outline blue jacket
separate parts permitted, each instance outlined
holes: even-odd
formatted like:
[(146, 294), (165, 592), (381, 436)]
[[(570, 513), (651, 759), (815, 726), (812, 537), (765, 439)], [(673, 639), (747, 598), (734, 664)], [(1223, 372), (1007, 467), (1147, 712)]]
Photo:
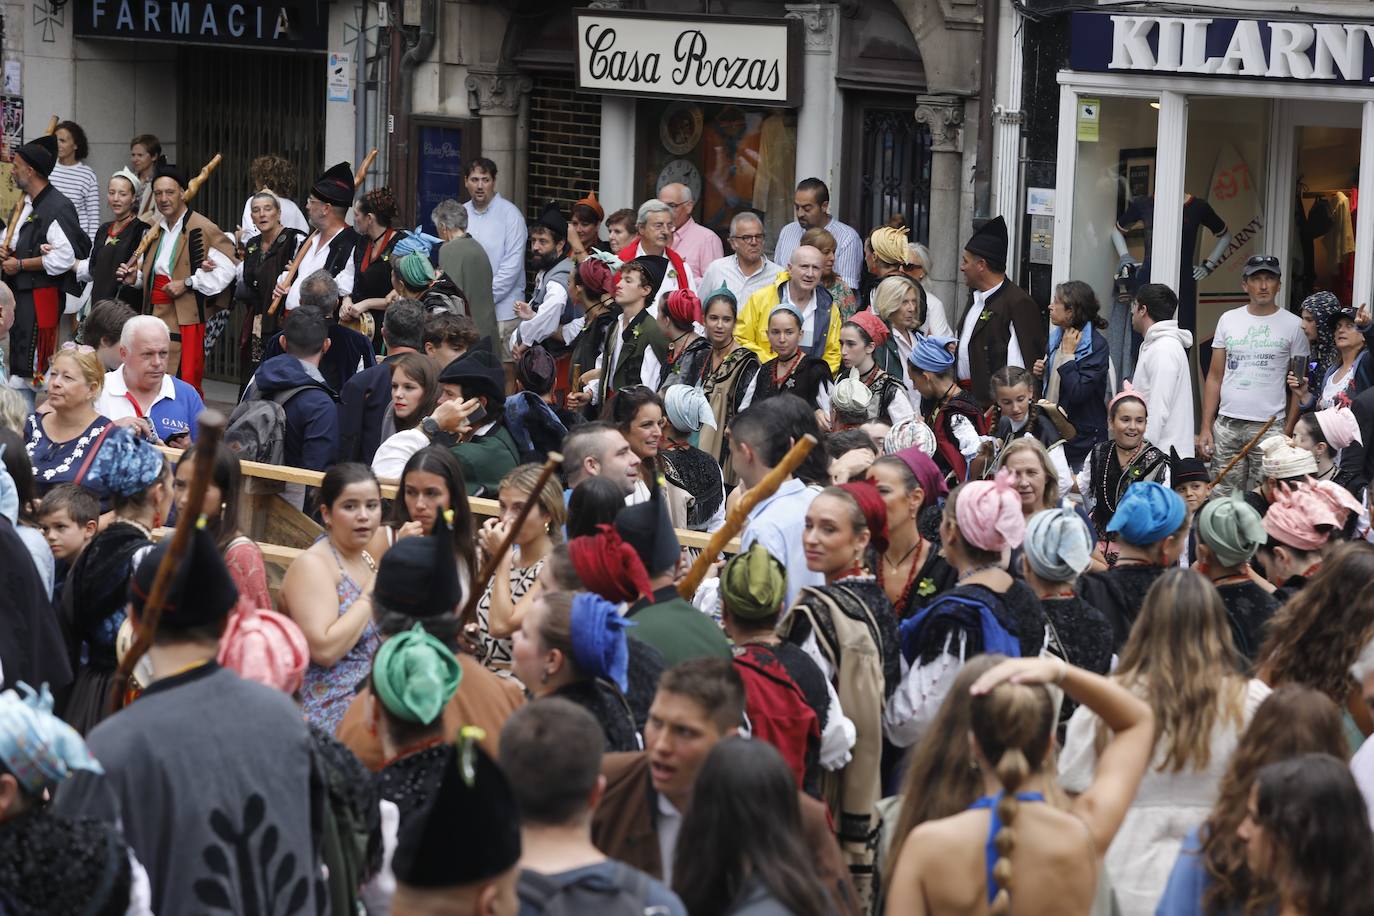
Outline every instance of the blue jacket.
[(287, 353), (265, 360), (255, 373), (251, 385), (266, 395), (300, 386), (311, 386), (291, 397), (283, 406), (287, 424), (284, 447), (285, 465), (323, 471), (334, 464), (338, 453), (339, 430), (335, 394), (327, 385), (310, 375), (300, 360)]
[[(331, 322), (329, 329), (330, 346), (321, 359), (319, 369), (331, 391), (338, 392), (356, 372), (377, 365), (371, 339), (357, 331)], [(284, 353), (282, 340), (283, 334), (272, 334), (264, 343), (264, 361)]]
[(1052, 371), (1058, 373), (1060, 386), (1059, 403), (1078, 434), (1064, 446), (1071, 465), (1075, 467), (1097, 442), (1105, 441), (1107, 433), (1107, 418), (1106, 401), (1109, 378), (1109, 348), (1106, 334), (1090, 326), (1085, 326), (1083, 339), (1073, 360), (1056, 360), (1060, 334), (1051, 333), (1045, 379)]
[(370, 464), (382, 440), (381, 431), (385, 413), (391, 401), (392, 354), (376, 365), (355, 374), (344, 383), (339, 392), (338, 414), (340, 435), (339, 444), (339, 461)]

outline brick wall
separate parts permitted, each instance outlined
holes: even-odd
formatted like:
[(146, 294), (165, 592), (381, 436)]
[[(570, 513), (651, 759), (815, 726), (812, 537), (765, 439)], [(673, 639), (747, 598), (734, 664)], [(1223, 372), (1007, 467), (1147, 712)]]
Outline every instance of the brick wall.
[(600, 134), (600, 100), (597, 95), (576, 92), (572, 78), (542, 75), (535, 77), (530, 99), (527, 216), (532, 220), (536, 218), (543, 204), (550, 199), (559, 201), (566, 218), (571, 203), (597, 188), (599, 180)]

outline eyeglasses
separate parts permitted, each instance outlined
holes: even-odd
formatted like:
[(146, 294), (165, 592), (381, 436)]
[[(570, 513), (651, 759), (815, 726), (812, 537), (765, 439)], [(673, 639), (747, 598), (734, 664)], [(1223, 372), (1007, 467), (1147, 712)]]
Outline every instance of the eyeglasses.
[(96, 353), (95, 348), (88, 345), (79, 345), (72, 341), (68, 341), (61, 344), (60, 351), (73, 351), (80, 354)]
[(754, 234), (752, 235), (740, 235), (730, 236), (731, 240), (739, 241), (747, 243), (761, 243), (765, 237), (763, 234)]

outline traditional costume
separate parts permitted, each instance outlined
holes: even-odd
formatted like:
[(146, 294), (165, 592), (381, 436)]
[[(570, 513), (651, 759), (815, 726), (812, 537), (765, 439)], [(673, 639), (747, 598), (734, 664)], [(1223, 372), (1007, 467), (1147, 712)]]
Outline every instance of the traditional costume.
[[(167, 370), (201, 391), (205, 364), (205, 324), (208, 317), (229, 304), (223, 295), (233, 285), (237, 272), (234, 244), (210, 219), (183, 206), (170, 225), (160, 211), (155, 224), (160, 230), (156, 245), (150, 245), (143, 259), (137, 281), (144, 289), (143, 313), (158, 316), (167, 326), (171, 340)], [(189, 185), (185, 173), (175, 165), (161, 162), (156, 167), (154, 183), (166, 177), (176, 181), (184, 193)], [(165, 290), (171, 281), (182, 282), (186, 287), (180, 295), (172, 297)], [(201, 266), (206, 258), (214, 264), (213, 270), (205, 271)], [(201, 255), (201, 260), (193, 262), (192, 251)]]
[[(956, 484), (968, 478), (968, 462), (978, 453), (981, 437), (986, 430), (984, 413), (972, 396), (964, 390), (949, 394), (957, 384), (951, 381), (944, 393), (930, 400), (925, 422), (934, 433), (936, 444), (934, 458), (938, 467)], [(910, 361), (918, 370), (944, 375), (954, 366), (955, 358), (948, 348), (954, 338), (923, 337), (912, 351)]]
[(300, 230), (283, 226), (269, 244), (260, 233), (245, 242), (244, 259), (238, 268), (237, 297), (246, 302), (247, 306), (239, 341), (241, 365), (245, 374), (243, 382), (250, 378), (254, 367), (263, 360), (264, 339), (280, 329), (286, 313), (280, 308), (275, 315), (268, 315), (276, 280), (289, 266), (305, 236)]
[[(1109, 526), (1130, 487), (1137, 482), (1167, 482), (1169, 471), (1168, 456), (1143, 438), (1131, 453), (1123, 453), (1111, 438), (1093, 447), (1078, 478), (1080, 489), (1085, 498), (1085, 506), (1095, 526), (1099, 541), (1111, 542)], [(1112, 400), (1109, 409), (1122, 399), (1131, 398), (1145, 402), (1128, 383)]]
[[(1046, 352), (1048, 338), (1045, 321), (1039, 306), (1024, 290), (1004, 276), (990, 291), (973, 291), (970, 304), (961, 321), (960, 329), (957, 378), (963, 388), (974, 392), (982, 408), (990, 406), (992, 401), (989, 383), (993, 372), (1007, 365), (1027, 367)], [(964, 247), (966, 253), (985, 260), (992, 273), (1004, 273), (1008, 255), (1008, 233), (1004, 218), (997, 216), (976, 230)]]
[[(790, 359), (785, 361), (776, 356), (763, 363), (757, 377), (754, 398), (756, 403), (781, 393), (790, 393), (799, 396), (809, 405), (828, 413), (830, 409), (831, 385), (834, 378), (829, 364), (822, 356), (813, 355), (800, 346)], [(789, 302), (775, 305), (764, 320), (765, 329), (773, 312), (784, 309), (795, 315), (800, 326), (802, 319), (801, 312)]]
[[(715, 351), (709, 351), (697, 365), (695, 374), (684, 373), (683, 382), (702, 389), (715, 417), (715, 427), (703, 427), (698, 439), (698, 447), (714, 457), (720, 465), (725, 484), (731, 487), (738, 481), (732, 467), (728, 443), (724, 434), (736, 415), (751, 404), (755, 394), (760, 365), (757, 355), (750, 349), (736, 343), (733, 350), (717, 362)], [(704, 309), (709, 310), (711, 303), (718, 298), (729, 300), (733, 311), (738, 312), (738, 304), (735, 295), (723, 286), (706, 296)]]
[[(91, 732), (87, 743), (106, 771), (103, 777), (83, 772), (64, 783), (57, 793), (55, 811), (69, 816), (93, 816), (118, 824), (149, 875), (155, 913), (187, 913), (215, 910), (301, 914), (321, 912), (326, 903), (314, 826), (324, 806), (310, 734), (298, 707), (287, 696), (219, 666), (212, 657), (176, 672), (162, 672), (137, 700)], [(187, 554), (175, 568), (158, 628), (164, 640), (201, 639), (200, 633), (220, 627), (235, 605), (238, 594), (208, 531), (197, 528), (191, 535)], [(165, 540), (138, 567), (130, 585), (130, 603), (136, 621), (142, 614), (157, 569), (171, 544)]]
[[(112, 221), (100, 225), (93, 238), (89, 259), (77, 263), (77, 279), (91, 283), (89, 300), (93, 303), (108, 299), (120, 299), (138, 310), (142, 303), (141, 292), (134, 287), (116, 280), (115, 273), (120, 266), (131, 260), (136, 249), (150, 225), (132, 213), (122, 225)], [(128, 168), (122, 168), (111, 177), (121, 179), (130, 183), (136, 199), (141, 182)]]
[[(713, 456), (687, 442), (664, 436), (658, 458), (669, 486), (670, 513), (675, 526), (700, 531), (714, 530), (724, 522), (724, 484), (722, 468)], [(692, 434), (692, 439), (701, 431), (714, 428), (715, 418), (710, 406), (701, 390), (684, 384), (675, 384), (664, 391), (664, 408), (669, 424), (680, 432)]]
[(605, 752), (637, 751), (642, 747), (639, 730), (625, 694), (629, 686), (630, 651), (626, 628), (637, 626), (635, 622), (620, 615), (615, 604), (592, 592), (579, 591), (573, 595), (569, 622), (573, 664), (579, 678), (555, 691), (552, 695), (568, 700), (587, 710), (596, 720), (603, 732)]
[(657, 379), (660, 368), (667, 360), (667, 340), (649, 308), (663, 282), (667, 261), (661, 258), (644, 257), (634, 260), (634, 265), (643, 268), (651, 284), (646, 306), (626, 322), (623, 316), (609, 330), (596, 364), (603, 371), (598, 383), (596, 402), (603, 405), (603, 413), (610, 414), (609, 402), (620, 389), (645, 384), (645, 378)]
[[(41, 380), (57, 347), (58, 321), (65, 308), (65, 294), (79, 294), (75, 271), (77, 261), (87, 258), (91, 250), (90, 238), (81, 230), (78, 215), (70, 200), (46, 181), (56, 163), (56, 138), (49, 134), (17, 148), (14, 153), (43, 177), (44, 187), (35, 196), (26, 199), (10, 255), (20, 261), (21, 269), (7, 280), (14, 294), (16, 306), (13, 325), (10, 330), (10, 372), (18, 378)], [(32, 268), (33, 260), (41, 260), (41, 268)], [(30, 261), (30, 269), (22, 269), (25, 260)]]
[[(318, 229), (305, 242), (306, 252), (283, 302), (286, 311), (294, 310), (300, 303), (300, 288), (305, 279), (322, 268), (335, 279), (341, 299), (351, 296), (355, 282), (354, 251), (363, 240), (354, 228), (342, 223), (327, 239)], [(310, 188), (310, 196), (331, 206), (346, 209), (352, 206), (355, 191), (352, 166), (345, 161), (329, 168)]]
[[(871, 422), (878, 422), (891, 426), (912, 416), (911, 402), (902, 376), (888, 373), (876, 360), (867, 372), (861, 373), (856, 368), (847, 370), (841, 367), (833, 398), (834, 418), (831, 429), (852, 428)], [(868, 340), (880, 349), (889, 339), (891, 332), (887, 324), (870, 310), (854, 313), (846, 323), (853, 324), (863, 331)]]
[[(958, 582), (957, 571), (942, 557), (938, 542), (927, 541), (926, 559), (918, 566), (914, 564), (897, 599), (893, 603), (894, 613), (899, 621), (909, 618), (932, 601), (938, 595), (956, 586)], [(948, 491), (943, 475), (924, 449), (915, 445), (889, 453), (906, 464), (921, 487), (924, 499), (917, 515), (932, 507), (937, 513)], [(916, 417), (905, 426), (893, 430), (924, 430), (929, 437), (929, 429)], [(887, 595), (884, 581), (886, 564), (880, 558), (877, 569), (877, 582)], [(890, 431), (884, 446), (889, 449), (898, 444)], [(917, 526), (917, 537), (925, 538), (922, 533)], [(914, 518), (911, 523), (916, 526), (918, 522)]]
[(1218, 563), (1225, 567), (1240, 568), (1241, 573), (1212, 581), (1224, 602), (1236, 651), (1246, 659), (1248, 668), (1254, 664), (1263, 641), (1264, 631), (1278, 604), (1272, 593), (1259, 585), (1243, 572), (1257, 551), (1268, 539), (1261, 515), (1235, 493), (1229, 497), (1210, 500), (1198, 511), (1197, 530), (1199, 538), (1214, 554)]

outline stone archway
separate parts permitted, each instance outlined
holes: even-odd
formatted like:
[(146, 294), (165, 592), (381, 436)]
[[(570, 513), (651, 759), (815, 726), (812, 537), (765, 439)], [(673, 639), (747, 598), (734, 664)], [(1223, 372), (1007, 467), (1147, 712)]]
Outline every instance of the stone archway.
[(996, 0), (891, 0), (908, 25), (920, 51), (924, 67), (928, 93), (936, 95), (974, 96), (979, 90), (979, 77), (984, 3)]

